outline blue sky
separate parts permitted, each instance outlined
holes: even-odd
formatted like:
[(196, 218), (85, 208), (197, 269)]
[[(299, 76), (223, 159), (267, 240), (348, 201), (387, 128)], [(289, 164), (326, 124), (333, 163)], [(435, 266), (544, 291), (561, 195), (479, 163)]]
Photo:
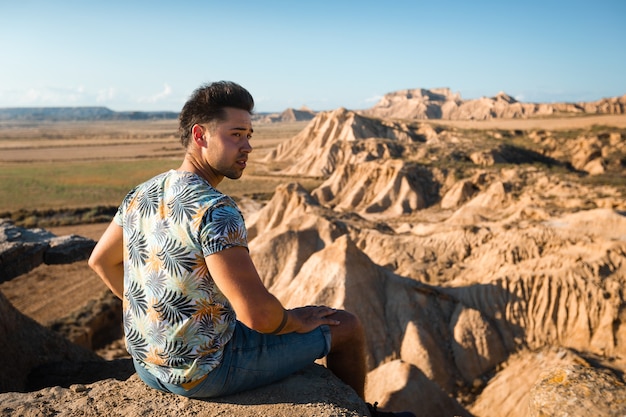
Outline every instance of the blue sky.
[(456, 1), (449, 0), (375, 1), (252, 1), (234, 0), (176, 1), (0, 0), (0, 107), (83, 106), (106, 106), (113, 110), (179, 110), (190, 93), (202, 83), (225, 79), (240, 83), (254, 94), (257, 112), (269, 112), (305, 106), (317, 111), (344, 107), (355, 110), (372, 107), (383, 94), (403, 89), (447, 87), (467, 99), (496, 95), (501, 90), (524, 102), (589, 101), (626, 94), (626, 0)]

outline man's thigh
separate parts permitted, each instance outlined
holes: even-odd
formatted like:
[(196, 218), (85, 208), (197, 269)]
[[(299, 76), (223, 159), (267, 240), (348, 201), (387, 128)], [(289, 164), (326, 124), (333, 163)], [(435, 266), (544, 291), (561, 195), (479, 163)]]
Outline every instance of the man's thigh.
[[(293, 373), (304, 368), (318, 359), (327, 355), (331, 346), (330, 330), (328, 326), (322, 326), (306, 334), (292, 333), (281, 335), (268, 335), (259, 333), (250, 329), (238, 322), (233, 337), (226, 346), (221, 364), (209, 374), (207, 379), (201, 383), (201, 387), (194, 393), (193, 397), (208, 397), (231, 394), (269, 384), (284, 378)], [(221, 388), (214, 385), (214, 380), (222, 380)]]

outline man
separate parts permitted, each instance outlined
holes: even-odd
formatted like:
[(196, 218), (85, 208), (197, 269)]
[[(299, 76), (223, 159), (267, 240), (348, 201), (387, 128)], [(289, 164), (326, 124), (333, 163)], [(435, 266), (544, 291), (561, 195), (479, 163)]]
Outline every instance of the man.
[(123, 316), (126, 345), (139, 376), (149, 387), (189, 397), (207, 398), (231, 394), (277, 381), (325, 356), (328, 368), (363, 397), (366, 372), (363, 328), (357, 317), (345, 311), (322, 306), (308, 306), (288, 310), (265, 288), (248, 253), (246, 228), (241, 214), (233, 200), (215, 189), (224, 178), (237, 179), (241, 177), (251, 151), (253, 98), (246, 89), (234, 83), (221, 81), (204, 86), (196, 90), (184, 106), (179, 117), (181, 141), (186, 153), (180, 168), (156, 176), (130, 191), (91, 255), (89, 264), (117, 296), (123, 300)]

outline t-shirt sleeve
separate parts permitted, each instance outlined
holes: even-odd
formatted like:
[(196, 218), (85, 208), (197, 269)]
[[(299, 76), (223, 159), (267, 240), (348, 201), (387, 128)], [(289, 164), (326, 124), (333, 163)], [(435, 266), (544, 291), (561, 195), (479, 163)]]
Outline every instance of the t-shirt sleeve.
[(121, 205), (117, 210), (117, 211), (114, 217), (113, 216), (113, 220), (118, 226), (123, 227), (123, 218)]
[(116, 213), (113, 219), (114, 222), (121, 227), (124, 227), (124, 213), (130, 202), (134, 197), (137, 191), (138, 187), (134, 187), (131, 191), (130, 190), (118, 208)]
[(239, 246), (248, 247), (247, 238), (247, 232), (242, 214), (233, 201), (225, 200), (206, 210), (204, 218), (203, 227), (200, 234), (202, 245), (203, 256), (207, 256), (232, 247)]

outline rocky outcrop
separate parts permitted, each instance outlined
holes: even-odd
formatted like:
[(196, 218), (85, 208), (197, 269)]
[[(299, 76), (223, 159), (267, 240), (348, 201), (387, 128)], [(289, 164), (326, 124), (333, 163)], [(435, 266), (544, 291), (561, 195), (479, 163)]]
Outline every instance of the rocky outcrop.
[(122, 302), (110, 291), (107, 289), (92, 299), (87, 301), (83, 307), (75, 311), (68, 312), (67, 316), (51, 321), (48, 325), (49, 328), (62, 335), (73, 343), (94, 351), (102, 348), (112, 341), (119, 339), (123, 336), (122, 325)]
[(606, 131), (598, 133), (584, 132), (579, 134), (575, 137), (562, 136), (543, 131), (534, 131), (529, 133), (529, 138), (542, 149), (543, 155), (568, 164), (577, 170), (588, 173), (594, 176), (605, 174), (616, 175), (623, 175), (626, 170), (626, 161), (623, 156), (626, 151), (626, 131)]
[(275, 384), (231, 396), (208, 400), (189, 399), (161, 392), (147, 387), (135, 374), (119, 378), (111, 377), (91, 383), (72, 383), (64, 387), (56, 385), (29, 393), (0, 393), (0, 415), (16, 417), (61, 415), (70, 417), (79, 416), (95, 417), (104, 416), (202, 416), (206, 417), (229, 416), (256, 417), (289, 417), (293, 416), (312, 417), (334, 416), (351, 417), (370, 416), (365, 403), (348, 387), (322, 366), (313, 365)]
[(0, 365), (0, 413), (4, 416), (37, 416), (41, 415), (90, 416), (133, 415), (155, 416), (170, 415), (191, 415), (214, 416), (228, 415), (255, 416), (368, 416), (369, 412), (364, 402), (347, 386), (321, 365), (313, 365), (275, 384), (236, 395), (212, 400), (192, 400), (148, 388), (136, 375), (130, 358), (106, 361), (91, 351), (74, 344), (58, 334), (40, 325), (13, 308), (0, 291), (0, 349), (2, 353)]
[(257, 118), (256, 121), (262, 123), (294, 122), (307, 121), (313, 119), (317, 113), (304, 106), (302, 108), (298, 109), (289, 108), (280, 113), (274, 113)]
[[(305, 303), (324, 304), (353, 311), (367, 324), (369, 377), (373, 381), (388, 380), (389, 384), (376, 383), (370, 392), (389, 402), (386, 406), (395, 408), (392, 398), (417, 398), (411, 392), (414, 383), (424, 388), (423, 375), (446, 394), (465, 395), (458, 385), (477, 390), (481, 389), (489, 375), (520, 348), (540, 349), (551, 346), (561, 346), (610, 357), (623, 355), (625, 327), (621, 323), (623, 297), (616, 282), (624, 281), (626, 219), (612, 210), (601, 209), (576, 213), (546, 224), (544, 215), (536, 216), (537, 226), (521, 231), (506, 227), (506, 222), (516, 222), (515, 215), (504, 221), (494, 217), (494, 208), (514, 203), (502, 183), (494, 182), (471, 200), (475, 211), (483, 207), (482, 226), (475, 224), (468, 230), (463, 222), (442, 223), (410, 234), (394, 234), (356, 217), (342, 217), (319, 205), (300, 187), (293, 185), (277, 189), (275, 198), (250, 221), (256, 237), (251, 241), (251, 252), (262, 276), (267, 277), (266, 285), (289, 307)], [(420, 284), (425, 278), (437, 275), (447, 284), (443, 287)], [(399, 380), (397, 367), (406, 368), (407, 381)], [(594, 277), (600, 270), (608, 274), (600, 285)], [(429, 393), (432, 403), (453, 405)], [(399, 358), (404, 365), (389, 366), (389, 358)], [(580, 269), (580, 263), (570, 256), (585, 259), (588, 268)], [(584, 242), (588, 249), (582, 252), (578, 242)], [(402, 276), (389, 272), (394, 269), (408, 275)], [(593, 236), (594, 243), (583, 237), (578, 234)], [(593, 220), (606, 226), (591, 227)], [(528, 375), (528, 381), (534, 382), (538, 376)], [(473, 207), (466, 202), (460, 211)], [(485, 400), (494, 407), (493, 398)], [(477, 176), (477, 184), (486, 179)], [(523, 396), (531, 388), (527, 384)], [(383, 385), (391, 391), (383, 393)]]
[[(453, 179), (472, 164), (477, 168), (507, 165), (529, 165), (594, 175), (626, 175), (626, 161), (623, 156), (626, 152), (626, 131), (609, 129), (581, 132), (573, 139), (571, 132), (521, 131), (471, 132), (470, 136), (454, 128), (434, 127), (427, 123), (404, 123), (367, 117), (345, 109), (339, 109), (332, 112), (321, 112), (299, 134), (284, 142), (266, 156), (264, 162), (269, 165), (287, 166), (279, 175), (324, 178), (324, 183), (313, 193), (320, 201), (341, 211), (355, 211), (359, 213), (401, 214), (426, 208), (443, 198), (443, 192), (453, 185)], [(443, 203), (446, 208), (450, 203), (446, 198)]]
[(341, 165), (348, 162), (355, 163), (387, 157), (398, 157), (403, 154), (405, 146), (418, 142), (423, 142), (429, 137), (436, 136), (435, 130), (429, 126), (412, 126), (404, 123), (383, 121), (361, 116), (354, 112), (342, 108), (329, 112), (320, 113), (298, 134), (288, 141), (281, 144), (264, 159), (273, 163), (296, 160), (300, 162), (281, 172), (286, 175), (295, 175), (316, 177), (328, 175)]
[[(623, 410), (623, 401), (619, 402), (626, 392), (617, 375), (608, 368), (601, 366), (593, 367), (589, 361), (571, 349), (547, 347), (537, 350), (521, 350), (499, 365), (497, 374), (488, 381), (469, 409), (474, 416), (492, 416), (496, 409), (499, 416), (607, 416), (606, 412), (612, 408)], [(569, 379), (561, 377), (553, 378), (566, 370), (584, 368), (589, 378), (585, 381), (572, 373)], [(607, 387), (600, 377), (595, 383), (595, 375), (612, 375), (612, 383), (606, 392)], [(480, 387), (483, 381), (477, 381), (476, 386)], [(589, 408), (590, 400), (596, 404)], [(616, 400), (616, 404), (610, 404), (610, 400)]]
[(69, 263), (79, 260), (87, 259), (96, 243), (92, 240), (77, 236), (68, 236), (58, 237), (43, 229), (27, 229), (15, 226), (13, 222), (7, 219), (0, 219), (0, 282), (6, 281), (31, 270), (41, 264), (58, 264)]
[[(397, 410), (418, 409), (416, 416), (440, 416), (473, 417), (456, 399), (450, 397), (437, 383), (430, 378), (418, 367), (398, 359), (386, 363), (369, 374), (369, 383), (367, 387), (366, 396), (370, 398), (380, 398), (381, 402), (385, 404), (388, 409)], [(420, 404), (418, 408), (415, 404)]]
[(615, 372), (607, 369), (598, 369), (588, 365), (574, 364), (564, 367), (557, 367), (543, 373), (538, 381), (530, 391), (529, 412), (529, 417), (554, 416), (580, 416), (584, 415), (602, 417), (620, 417), (626, 415), (626, 388), (624, 378)]
[(409, 119), (480, 120), (486, 120), (498, 118), (523, 118), (561, 114), (624, 114), (626, 110), (626, 96), (607, 98), (592, 102), (568, 103), (522, 103), (504, 92), (500, 92), (492, 97), (481, 97), (477, 99), (463, 100), (459, 93), (453, 93), (447, 88), (437, 88), (435, 89), (409, 89), (388, 93), (372, 108), (360, 111), (361, 114), (384, 118)]
[(338, 167), (326, 181), (313, 191), (312, 195), (322, 204), (331, 207), (337, 211), (352, 212), (382, 216), (397, 216), (420, 210), (432, 205), (439, 199), (437, 186), (432, 187), (432, 173), (420, 166), (408, 163), (398, 159), (381, 161), (371, 161), (358, 164), (344, 164)]

